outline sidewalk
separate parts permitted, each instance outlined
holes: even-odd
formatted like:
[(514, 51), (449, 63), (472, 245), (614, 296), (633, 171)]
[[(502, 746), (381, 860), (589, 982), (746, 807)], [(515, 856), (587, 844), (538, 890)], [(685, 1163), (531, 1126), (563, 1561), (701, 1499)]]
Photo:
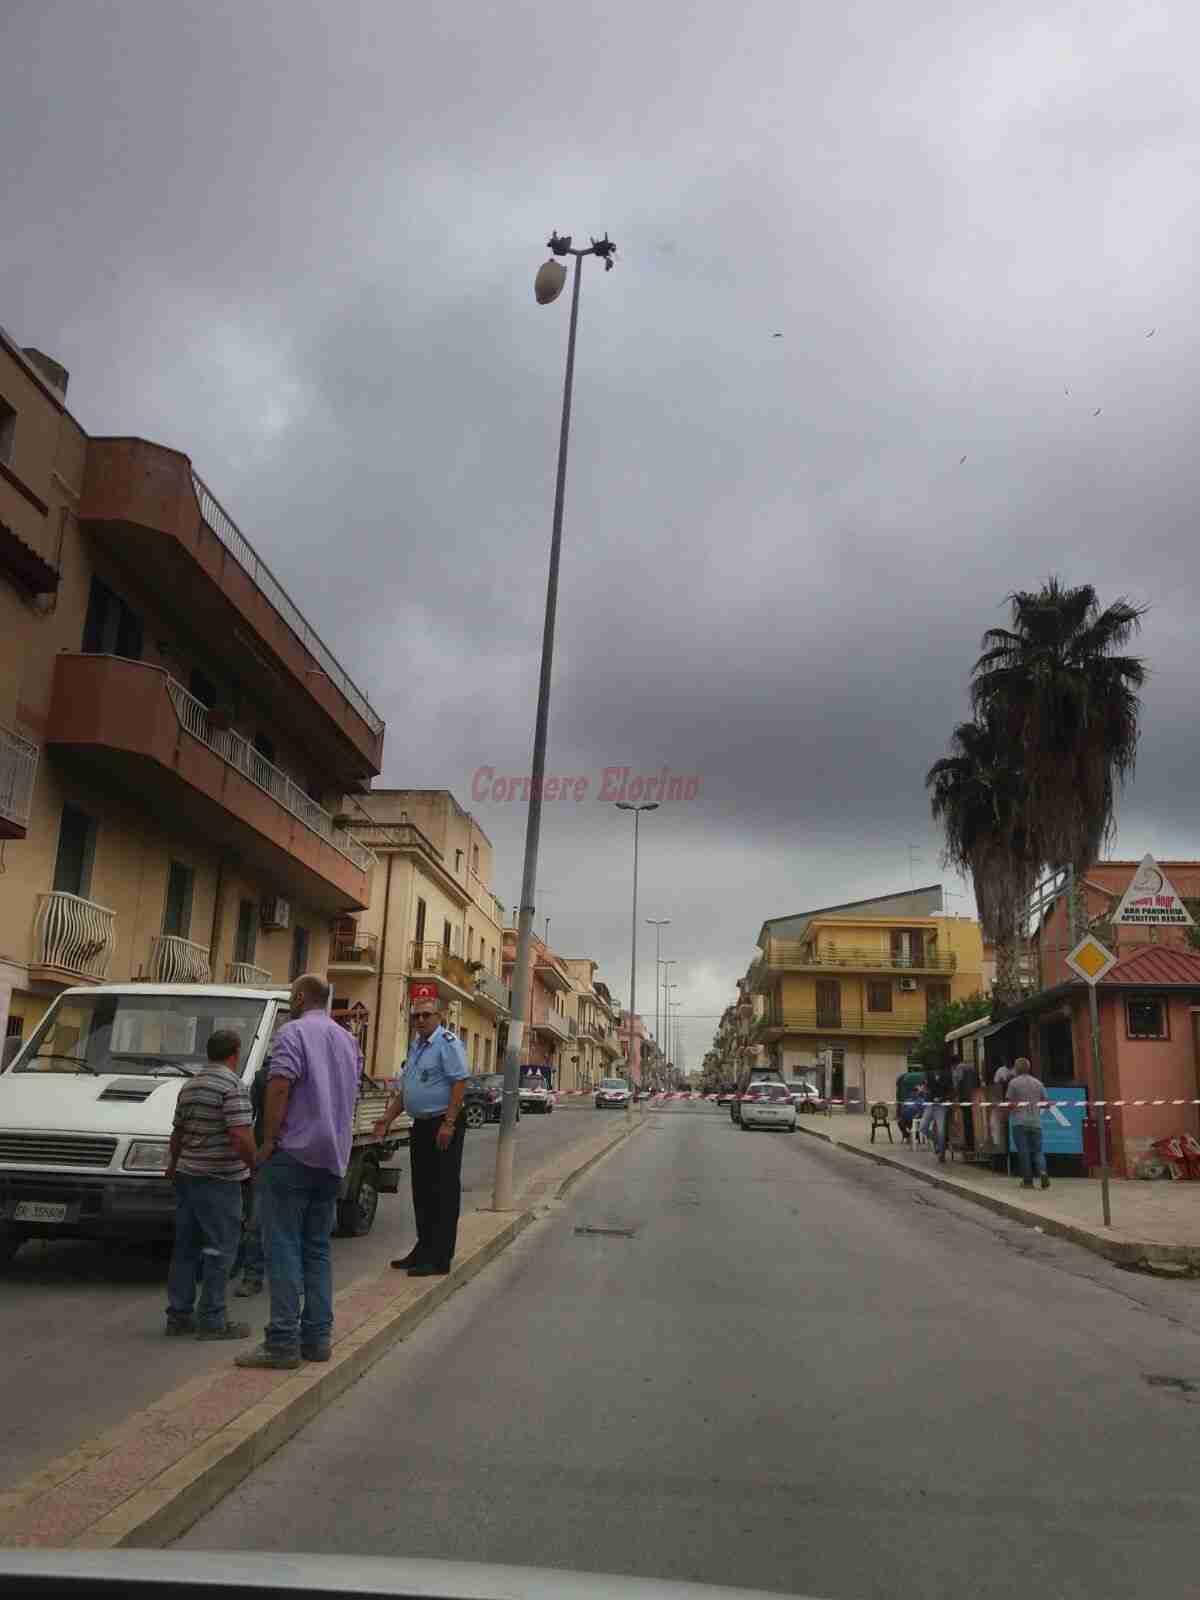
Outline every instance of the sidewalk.
[(1018, 1180), (983, 1166), (950, 1159), (940, 1165), (930, 1146), (905, 1147), (894, 1124), (892, 1145), (883, 1130), (877, 1130), (874, 1145), (870, 1138), (870, 1119), (865, 1114), (835, 1112), (830, 1116), (803, 1116), (798, 1119), (799, 1130), (857, 1154), (914, 1174), (917, 1178), (1020, 1221), (1064, 1237), (1122, 1264), (1184, 1264), (1200, 1272), (1200, 1182), (1116, 1180), (1110, 1182), (1112, 1226), (1106, 1229), (1102, 1223), (1101, 1188), (1099, 1178), (1052, 1178), (1049, 1190), (1024, 1190)]
[(331, 1362), (280, 1372), (238, 1369), (230, 1356), (98, 1437), (84, 1441), (0, 1497), (0, 1546), (161, 1547), (174, 1539), (305, 1424), (510, 1243), (583, 1173), (645, 1123), (638, 1115), (570, 1147), (530, 1174), (513, 1212), (478, 1211), (463, 1213), (454, 1268), (449, 1278), (414, 1280), (390, 1271), (354, 1281), (336, 1295), (337, 1328)]

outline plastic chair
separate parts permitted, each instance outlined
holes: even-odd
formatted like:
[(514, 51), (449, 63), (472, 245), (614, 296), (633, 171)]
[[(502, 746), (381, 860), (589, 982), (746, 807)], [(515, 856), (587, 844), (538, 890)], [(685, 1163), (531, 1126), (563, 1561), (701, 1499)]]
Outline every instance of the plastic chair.
[(894, 1144), (888, 1104), (881, 1102), (876, 1102), (870, 1106), (871, 1119), (870, 1142), (874, 1143), (877, 1129), (884, 1129), (888, 1135), (889, 1142)]

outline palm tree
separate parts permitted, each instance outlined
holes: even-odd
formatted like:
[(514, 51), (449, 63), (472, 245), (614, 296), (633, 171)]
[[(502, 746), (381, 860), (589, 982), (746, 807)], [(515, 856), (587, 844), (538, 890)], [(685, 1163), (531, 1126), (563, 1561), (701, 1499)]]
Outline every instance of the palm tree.
[(1026, 835), (1022, 816), (1023, 774), (1011, 761), (1010, 749), (994, 719), (989, 717), (957, 726), (951, 738), (951, 754), (933, 764), (926, 777), (933, 816), (943, 824), (946, 862), (971, 876), (983, 935), (996, 946), (995, 999), (1000, 1006), (1012, 1005), (1020, 996), (1017, 938), (1036, 876), (1036, 853)]
[(972, 674), (972, 700), (978, 721), (994, 729), (1009, 770), (1017, 781), (1013, 787), (1012, 835), (1033, 858), (1031, 867), (1072, 868), (1076, 889), (1071, 908), (1074, 938), (1086, 929), (1084, 876), (1114, 832), (1116, 789), (1134, 773), (1141, 703), (1137, 693), (1147, 676), (1143, 659), (1123, 653), (1146, 611), (1122, 597), (1103, 611), (1091, 584), (1069, 589), (1053, 576), (1037, 591), (1010, 594), (1012, 627), (988, 630)]

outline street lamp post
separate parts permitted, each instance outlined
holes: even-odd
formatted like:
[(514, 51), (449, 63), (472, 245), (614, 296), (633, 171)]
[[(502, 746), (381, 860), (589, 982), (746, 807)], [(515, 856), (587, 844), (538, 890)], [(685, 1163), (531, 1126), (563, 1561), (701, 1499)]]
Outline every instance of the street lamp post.
[[(671, 990), (679, 987), (678, 983), (665, 981), (663, 985), (664, 1007), (664, 1015), (667, 1043), (667, 1069), (669, 1077), (674, 1071), (674, 1062), (672, 1031), (672, 1008), (674, 1003), (671, 999)], [(664, 966), (672, 965), (677, 963), (665, 961)]]
[(617, 801), (615, 805), (619, 809), (633, 812), (635, 819), (634, 846), (632, 926), (628, 1066), (631, 1090), (627, 1103), (627, 1117), (632, 1118), (632, 1100), (636, 997), (637, 927), (637, 907), (640, 816), (642, 812), (658, 809), (658, 802), (638, 804)]
[(605, 234), (603, 241), (592, 240), (588, 248), (572, 248), (571, 237), (553, 234), (548, 244), (553, 257), (540, 268), (535, 281), (535, 297), (540, 305), (551, 303), (561, 291), (566, 274), (558, 258), (569, 255), (575, 257), (561, 418), (549, 564), (534, 738), (512, 998), (512, 1010), (504, 1063), (504, 1087), (496, 1159), (493, 1204), (497, 1211), (512, 1210), (516, 1119), (519, 1097), (519, 1069), (529, 1002), (534, 906), (554, 643), (582, 258), (594, 254), (604, 261), (606, 271), (612, 269), (615, 247)]
[(669, 991), (668, 993), (669, 968), (677, 963), (675, 958), (662, 960), (659, 981), (661, 1000), (664, 1058), (664, 1072), (670, 1060), (670, 1022), (668, 1010)]
[(663, 1046), (663, 1034), (661, 1004), (661, 996), (659, 990), (661, 975), (661, 928), (670, 924), (670, 919), (646, 919), (647, 924), (656, 926), (656, 1047), (661, 1057)]

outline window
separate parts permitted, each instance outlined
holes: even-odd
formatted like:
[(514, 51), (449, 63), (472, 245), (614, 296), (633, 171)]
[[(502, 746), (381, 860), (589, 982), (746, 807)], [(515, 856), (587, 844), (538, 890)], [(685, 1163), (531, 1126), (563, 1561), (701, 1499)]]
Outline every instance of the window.
[(868, 1012), (891, 1012), (893, 1008), (892, 987), (890, 980), (870, 980), (867, 985), (868, 995)]
[(456, 849), (455, 854), (455, 873), (459, 872), (462, 867), (463, 856), (464, 852), (460, 849)]
[(253, 744), (255, 751), (271, 764), (275, 764), (276, 748), (272, 739), (266, 734), (260, 731), (254, 735)]
[(816, 982), (816, 1021), (818, 1028), (841, 1027), (840, 984), (838, 980), (821, 979)]
[(291, 982), (308, 971), (310, 937), (308, 929), (298, 925), (293, 930), (291, 961), (289, 975)]
[(477, 844), (472, 846), (472, 870), (477, 877), (479, 873), (480, 858), (479, 855), (479, 847)]
[(217, 689), (212, 680), (200, 669), (193, 669), (190, 675), (189, 684), (189, 689), (194, 698), (203, 704), (211, 710), (217, 703)]
[(241, 900), (239, 906), (239, 915), (234, 950), (234, 961), (240, 964), (253, 965), (255, 960), (258, 925), (258, 904), (252, 900)]
[(1131, 1039), (1169, 1039), (1168, 1010), (1166, 1000), (1161, 997), (1131, 997), (1126, 1000), (1126, 1014), (1127, 1036)]
[(190, 935), (195, 870), (177, 861), (170, 861), (162, 928), (162, 934), (188, 939)]
[(0, 462), (11, 464), (15, 440), (16, 410), (0, 397)]
[(90, 893), (96, 834), (96, 824), (94, 819), (74, 806), (67, 804), (63, 806), (53, 884), (55, 890), (87, 899)]
[(927, 1018), (932, 1016), (940, 1009), (950, 1003), (951, 997), (951, 987), (948, 982), (940, 981), (931, 981), (926, 984), (926, 1010)]
[(443, 926), (443, 940), (442, 938), (443, 949), (449, 953), (452, 947), (453, 930), (450, 920), (445, 920)]
[(418, 945), (423, 944), (425, 940), (427, 907), (424, 898), (418, 898), (417, 903), (416, 915), (415, 940)]
[(467, 948), (467, 958), (469, 961), (474, 959), (474, 947), (475, 933), (473, 929), (468, 929)]
[(143, 619), (119, 596), (98, 578), (92, 577), (82, 643), (82, 653), (109, 654), (135, 660), (141, 660), (143, 640)]
[(484, 1039), (484, 1059), (483, 1064), (485, 1072), (491, 1069), (492, 1062), (492, 1042), (491, 1038)]
[(471, 1058), (473, 1068), (477, 1070), (479, 1065), (480, 1045), (480, 1036), (477, 1032), (473, 1037)]

